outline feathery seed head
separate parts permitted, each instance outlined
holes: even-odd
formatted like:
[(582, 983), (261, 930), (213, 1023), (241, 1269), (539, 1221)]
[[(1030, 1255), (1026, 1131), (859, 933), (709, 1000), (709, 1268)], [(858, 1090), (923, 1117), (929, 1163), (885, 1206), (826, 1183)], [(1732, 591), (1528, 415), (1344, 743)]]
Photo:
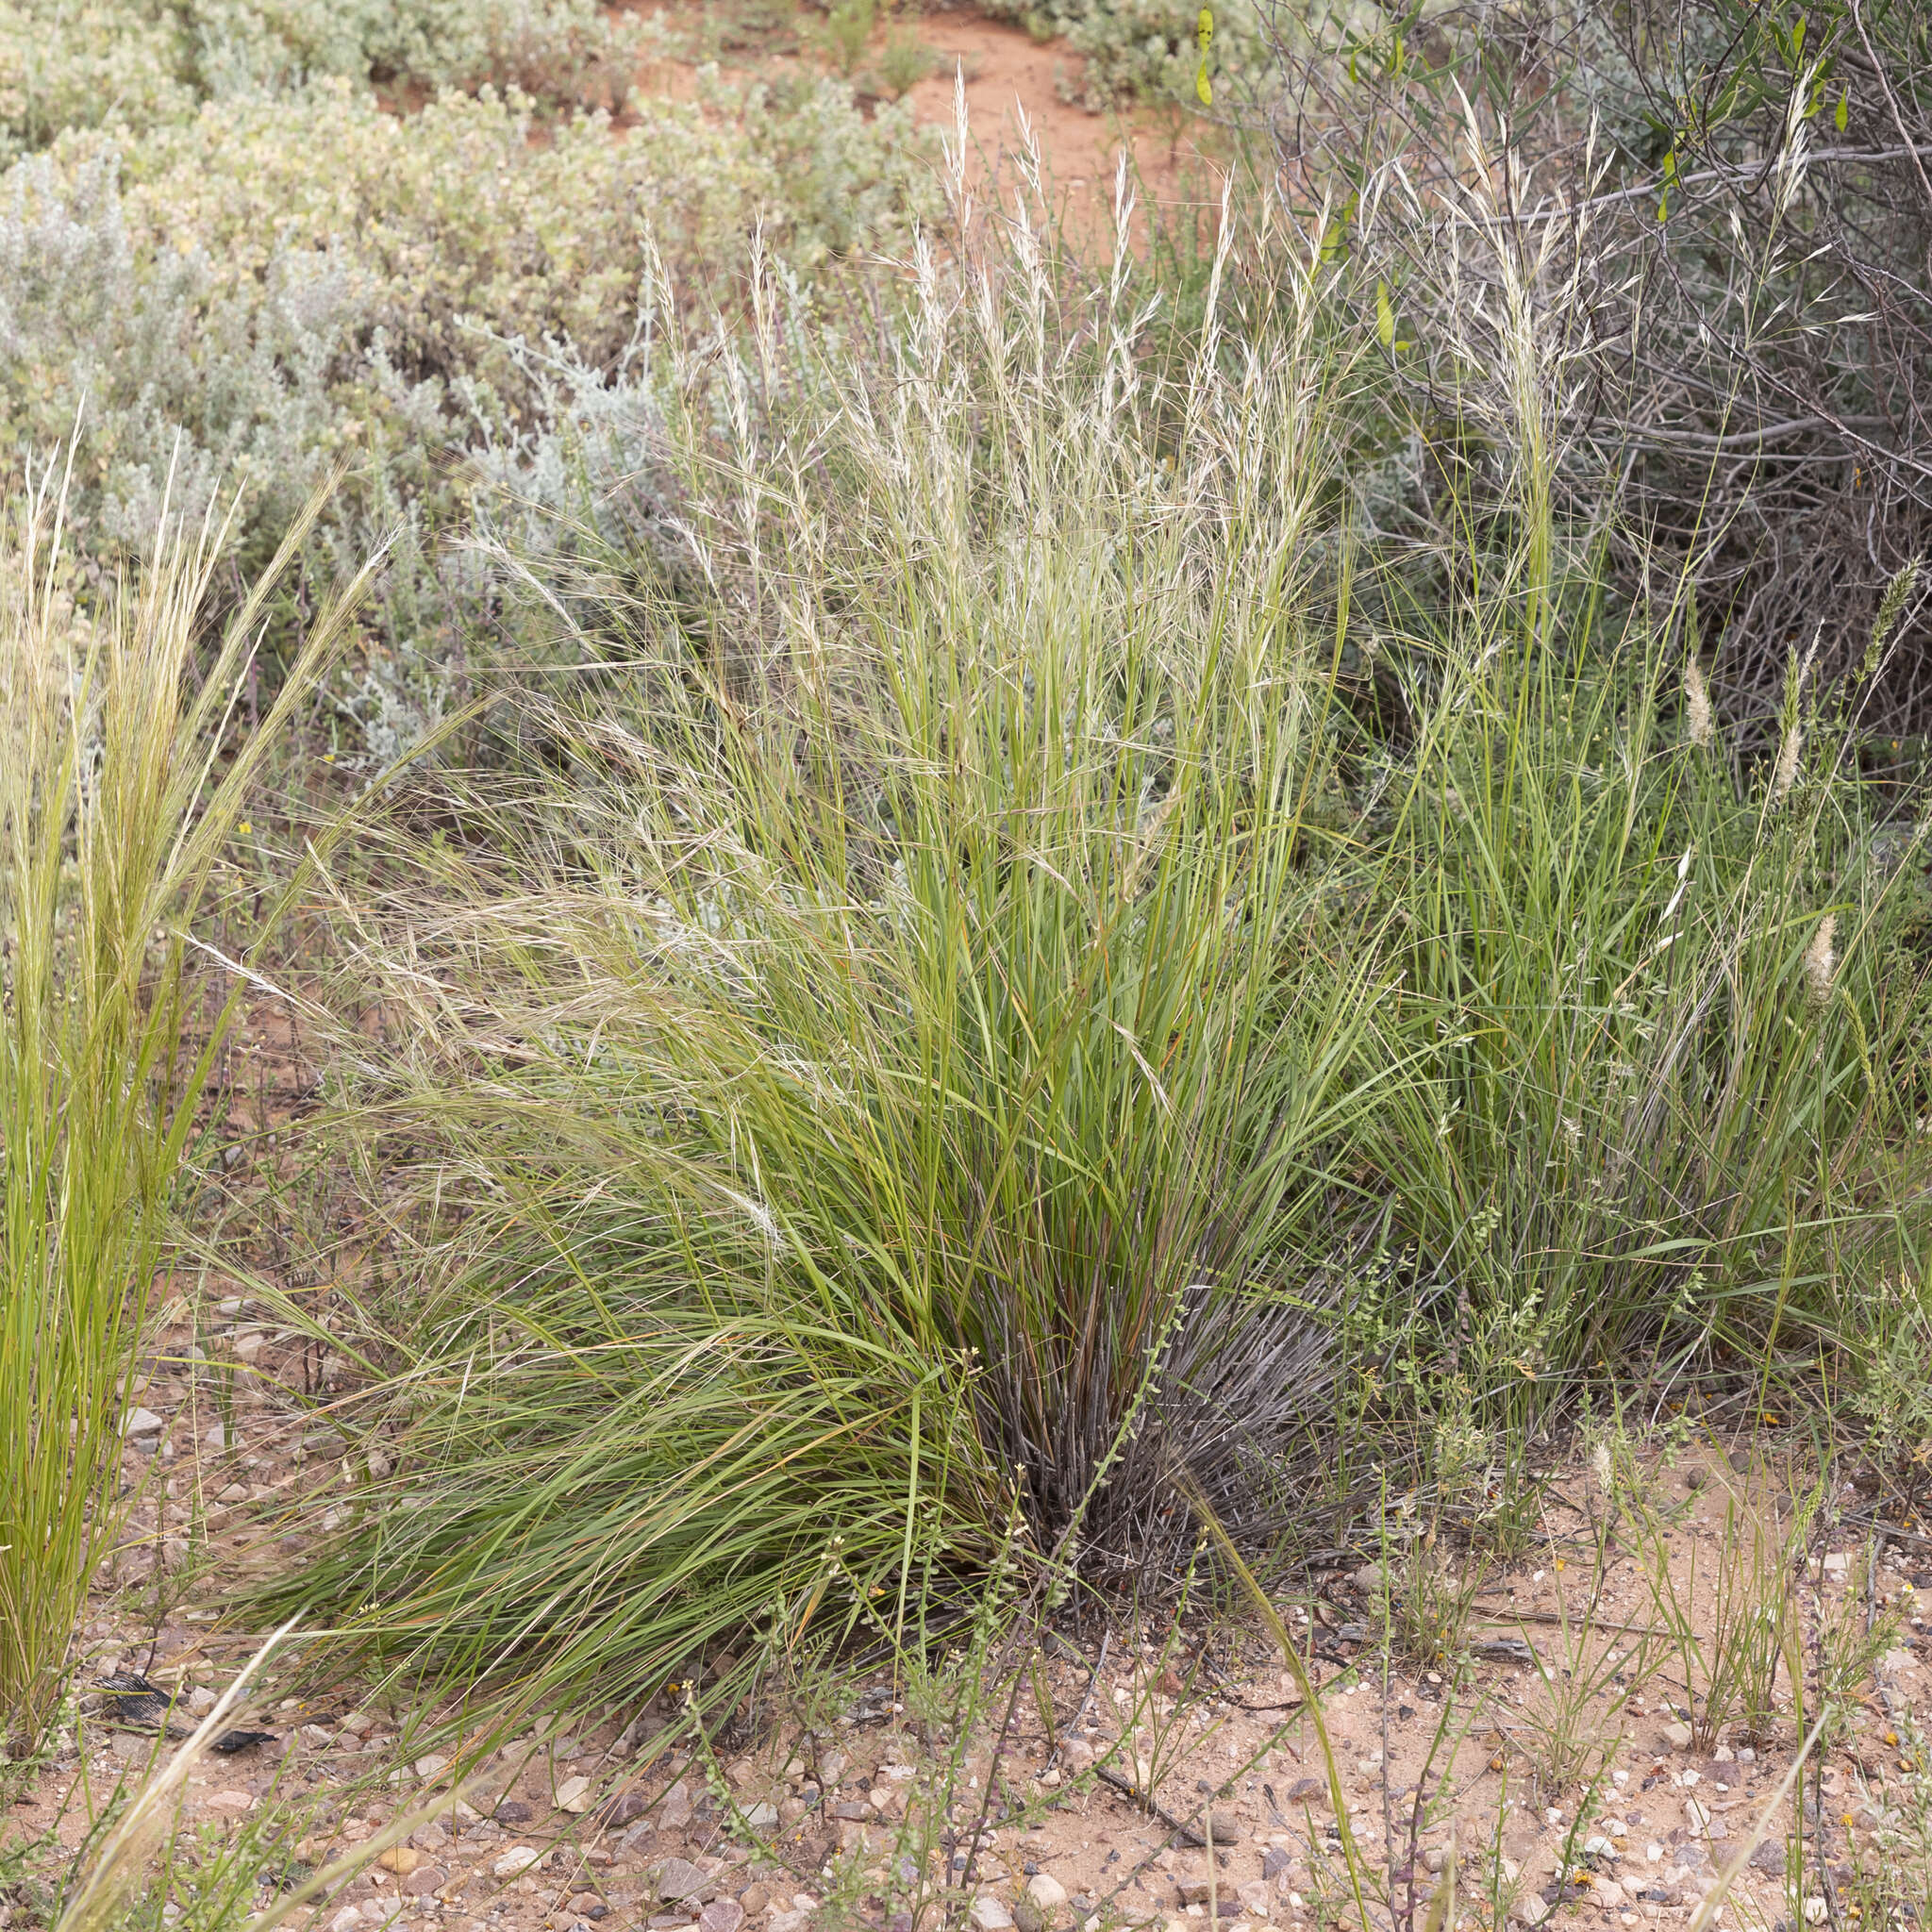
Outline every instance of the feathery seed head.
[(1697, 658), (1693, 654), (1686, 658), (1684, 683), (1687, 729), (1690, 743), (1698, 749), (1710, 749), (1715, 741), (1714, 720), (1707, 684)]
[(1823, 918), (1804, 957), (1804, 970), (1812, 998), (1822, 1005), (1828, 998), (1832, 990), (1836, 965), (1834, 945), (1837, 918), (1835, 914), (1827, 914)]

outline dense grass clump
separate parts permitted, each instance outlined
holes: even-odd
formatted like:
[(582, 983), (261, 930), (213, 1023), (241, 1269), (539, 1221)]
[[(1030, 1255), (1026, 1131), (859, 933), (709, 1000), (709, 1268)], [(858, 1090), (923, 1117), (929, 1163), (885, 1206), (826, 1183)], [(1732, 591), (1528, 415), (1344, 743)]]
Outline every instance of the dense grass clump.
[[(751, 1618), (784, 1648), (864, 1608), (894, 1624), (1011, 1542), (1031, 1563), (1107, 1571), (1189, 1539), (1164, 1473), (1183, 1461), (1247, 1535), (1286, 1527), (1291, 1470), (1329, 1402), (1318, 1322), (1337, 1293), (1324, 1226), (1331, 1156), (1400, 1066), (1376, 959), (1344, 948), (1307, 833), (1334, 788), (1333, 615), (1317, 586), (1324, 415), (1340, 375), (1315, 348), (1316, 284), (1305, 275), (1266, 353), (1222, 358), (1210, 329), (1191, 367), (1150, 380), (1119, 291), (1085, 356), (1046, 279), (1023, 261), (962, 292), (930, 260), (888, 386), (843, 359), (795, 372), (810, 402), (749, 409), (691, 529), (709, 595), (689, 604), (659, 580), (616, 609), (620, 700), (598, 716), (546, 714), (568, 785), (485, 818), (487, 857), (450, 874), (458, 904), (407, 907), (394, 945), (430, 958), (475, 1030), (414, 999), (413, 1075), (393, 1103), (440, 1141), (466, 1218), (441, 1255), (448, 1279), (411, 1338), (404, 1510), (374, 1510), (325, 1574), (375, 1641), (406, 1625), (473, 1668), (508, 1657), (555, 1679), (645, 1675)], [(659, 423), (662, 460), (697, 458), (704, 427)]]
[(1527, 655), (1507, 633), (1458, 639), (1449, 658), (1417, 644), (1402, 669), (1411, 735), (1368, 814), (1364, 851), (1413, 1011), (1435, 1043), (1375, 1117), (1374, 1158), (1417, 1264), (1454, 1299), (1470, 1366), (1515, 1415), (1546, 1411), (1552, 1389), (1610, 1372), (1668, 1376), (1711, 1359), (1710, 1349), (1803, 1354), (1861, 1326), (1864, 1289), (1922, 1238), (1923, 1163), (1910, 1152), (1922, 1080), (1909, 1044), (1924, 1007), (1922, 841), (1909, 826), (1890, 825), (1857, 775), (1840, 702), (1815, 706), (1794, 663), (1783, 738), (1740, 777), (1710, 716), (1693, 642), (1664, 645), (1637, 623), (1608, 638), (1587, 606), (1558, 617), (1550, 648)]
[(1349, 535), (1344, 469), (1363, 388), (1319, 249), (1275, 261), (1274, 306), (1236, 343), (1218, 325), (1232, 225), (1186, 353), (1150, 354), (1124, 247), (1109, 282), (1070, 297), (1024, 225), (1009, 259), (946, 274), (925, 256), (887, 369), (806, 349), (762, 280), (741, 352), (712, 382), (671, 330), (655, 371), (595, 405), (577, 453), (585, 522), (545, 564), (544, 594), (594, 679), (517, 715), (527, 777), (509, 800), (458, 789), (432, 878), (375, 920), (387, 999), (408, 1016), (405, 1070), (371, 1065), (397, 1134), (432, 1148), (410, 1273), (433, 1281), (374, 1407), (402, 1434), (396, 1476), (295, 1591), (396, 1662), (502, 1674), (530, 1698), (674, 1675), (705, 1642), (750, 1627), (782, 1657), (816, 1635), (906, 1618), (974, 1572), (1116, 1578), (1177, 1546), (1183, 1472), (1250, 1548), (1291, 1533), (1335, 1398), (1429, 1381), (1469, 1435), (1548, 1416), (1577, 1372), (1695, 1370), (1718, 1343), (1814, 1347), (1847, 1321), (1857, 1271), (1919, 1240), (1911, 1091), (1895, 1074), (1919, 1007), (1911, 864), (1874, 858), (1882, 825), (1798, 664), (1781, 748), (1740, 769), (1716, 741), (1683, 603), (1614, 612), (1551, 507), (1549, 442), (1524, 434), (1512, 515), (1434, 559), (1382, 558)]

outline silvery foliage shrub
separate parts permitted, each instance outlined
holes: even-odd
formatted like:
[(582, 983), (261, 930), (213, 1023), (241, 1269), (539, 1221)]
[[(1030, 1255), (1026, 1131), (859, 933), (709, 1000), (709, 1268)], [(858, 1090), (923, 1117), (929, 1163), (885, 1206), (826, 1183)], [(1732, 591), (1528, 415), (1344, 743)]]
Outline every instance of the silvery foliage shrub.
[(494, 94), (442, 96), (405, 121), (338, 81), (285, 96), (224, 100), (125, 145), (102, 131), (74, 129), (0, 175), (0, 446), (13, 474), (78, 427), (75, 539), (99, 566), (147, 544), (164, 495), (189, 513), (237, 478), (248, 491), (241, 566), (259, 561), (332, 464), (350, 464), (310, 566), (324, 575), (393, 536), (384, 592), (369, 614), (372, 652), (344, 697), (345, 718), (375, 762), (430, 727), (464, 679), (458, 640), (493, 625), (488, 575), (444, 540), (471, 520), (474, 468), (541, 432), (558, 390), (554, 367), (616, 374), (632, 337), (640, 278), (657, 253), (694, 289), (740, 259), (755, 229), (777, 261), (801, 274), (851, 248), (896, 248), (935, 191), (903, 111), (861, 117), (846, 89), (825, 82), (653, 108), (649, 124), (614, 133), (602, 115), (574, 117), (533, 143), (529, 102)]
[[(251, 291), (225, 286), (205, 250), (145, 247), (123, 200), (118, 155), (104, 146), (62, 163), (50, 156), (28, 158), (0, 177), (0, 425), (13, 463), (54, 447), (78, 425), (76, 508), (81, 540), (96, 551), (138, 549), (151, 541), (162, 491), (171, 485), (176, 507), (198, 512), (224, 475), (237, 473), (253, 487), (257, 519), (279, 526), (318, 481), (343, 412), (330, 383), (357, 317), (358, 296), (344, 261), (325, 252), (278, 253)], [(443, 425), (372, 346), (367, 377), (416, 428), (435, 434)]]
[(202, 100), (278, 91), (326, 75), (474, 91), (487, 83), (514, 87), (548, 104), (623, 107), (646, 25), (629, 14), (606, 16), (591, 0), (106, 0), (75, 6), (65, 0), (0, 0), (0, 159), (44, 145), (64, 128), (110, 125), (139, 130), (189, 118)]

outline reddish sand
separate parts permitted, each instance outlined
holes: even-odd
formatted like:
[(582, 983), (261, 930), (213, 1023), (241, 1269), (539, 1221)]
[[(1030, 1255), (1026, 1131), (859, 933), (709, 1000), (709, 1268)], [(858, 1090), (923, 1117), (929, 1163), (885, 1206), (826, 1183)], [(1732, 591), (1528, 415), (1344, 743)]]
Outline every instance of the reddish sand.
[(1218, 202), (1218, 175), (1201, 154), (1191, 128), (1170, 112), (1094, 113), (1060, 99), (1058, 84), (1064, 76), (1077, 85), (1082, 61), (1059, 42), (1039, 42), (1020, 27), (988, 19), (974, 10), (928, 14), (917, 24), (921, 37), (938, 57), (935, 72), (909, 91), (908, 100), (918, 121), (952, 129), (956, 112), (956, 75), (963, 72), (972, 149), (969, 177), (983, 193), (991, 186), (1008, 207), (1019, 177), (1010, 156), (1030, 137), (1039, 144), (1048, 195), (1076, 231), (1110, 224), (1118, 161), (1124, 145), (1130, 145), (1129, 179), (1143, 208), (1151, 202), (1168, 208), (1201, 199)]
[[(1138, 211), (1136, 241), (1144, 239), (1144, 216), (1154, 208), (1170, 214), (1189, 205), (1213, 209), (1219, 203), (1221, 171), (1196, 142), (1201, 125), (1170, 109), (1141, 108), (1095, 113), (1061, 98), (1062, 78), (1078, 88), (1083, 60), (1058, 39), (1041, 42), (1016, 25), (990, 19), (971, 6), (909, 16), (909, 25), (934, 55), (933, 71), (905, 96), (919, 125), (940, 127), (949, 138), (956, 124), (956, 77), (963, 74), (969, 129), (968, 181), (981, 213), (992, 195), (1008, 209), (1022, 178), (1013, 155), (1030, 139), (1038, 144), (1048, 202), (1076, 238), (1106, 238), (1111, 231), (1118, 158), (1124, 142), (1131, 145), (1129, 178)], [(638, 94), (685, 99), (695, 92), (697, 63), (682, 58), (646, 61), (638, 74)], [(741, 78), (794, 66), (801, 56), (790, 51), (760, 56), (747, 50), (726, 56), (721, 65)], [(708, 10), (707, 0), (670, 0), (661, 10), (674, 28), (693, 27)], [(884, 45), (887, 28), (883, 22), (874, 40), (874, 57)], [(620, 125), (637, 118), (637, 95)]]

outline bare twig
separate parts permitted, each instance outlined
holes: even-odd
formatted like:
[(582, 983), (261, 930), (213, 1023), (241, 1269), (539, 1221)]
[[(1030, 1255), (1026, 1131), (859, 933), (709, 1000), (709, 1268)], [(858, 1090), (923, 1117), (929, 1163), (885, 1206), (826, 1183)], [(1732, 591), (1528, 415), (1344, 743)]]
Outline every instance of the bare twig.
[(1177, 1817), (1132, 1779), (1109, 1766), (1096, 1765), (1096, 1775), (1169, 1828), (1179, 1840), (1194, 1848), (1204, 1847), (1209, 1841), (1205, 1834)]

